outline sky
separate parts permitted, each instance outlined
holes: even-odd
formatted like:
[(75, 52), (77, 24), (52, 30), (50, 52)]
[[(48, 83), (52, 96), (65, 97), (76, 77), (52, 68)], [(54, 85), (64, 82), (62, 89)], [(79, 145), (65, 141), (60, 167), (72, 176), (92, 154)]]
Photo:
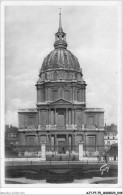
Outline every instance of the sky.
[[(83, 77), (87, 84), (86, 93), (86, 97), (87, 107), (98, 108), (104, 108), (105, 112), (105, 123), (109, 125), (113, 123), (117, 124), (117, 101), (118, 96), (117, 91), (118, 84), (117, 86), (118, 50), (118, 11), (116, 6), (90, 6), (66, 6), (62, 5), (62, 26), (64, 31), (67, 35), (68, 50), (70, 50), (78, 59), (83, 72)], [(5, 123), (15, 125), (13, 126), (18, 126), (18, 116), (17, 112), (19, 108), (31, 108), (36, 107), (36, 89), (35, 85), (38, 79), (39, 70), (42, 66), (43, 60), (54, 48), (53, 46), (55, 39), (54, 34), (58, 31), (59, 13), (59, 6), (48, 6), (36, 5), (34, 6), (6, 6), (5, 9), (5, 115)]]

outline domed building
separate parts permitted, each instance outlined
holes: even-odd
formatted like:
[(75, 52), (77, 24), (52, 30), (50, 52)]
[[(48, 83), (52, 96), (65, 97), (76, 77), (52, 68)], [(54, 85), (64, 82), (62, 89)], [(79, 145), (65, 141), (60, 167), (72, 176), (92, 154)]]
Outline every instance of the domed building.
[(83, 78), (83, 74), (78, 60), (76, 56), (72, 52), (67, 49), (66, 35), (63, 31), (61, 21), (61, 12), (59, 15), (59, 26), (58, 31), (55, 35), (54, 50), (52, 51), (45, 57), (41, 67), (38, 80), (36, 84), (37, 94), (37, 104), (35, 109), (20, 109), (18, 113), (19, 115), (19, 124), (20, 146), (20, 153), (24, 153), (24, 155), (37, 154), (37, 156), (40, 151), (40, 145), (43, 140), (46, 144), (46, 154), (65, 154), (63, 155), (72, 154), (78, 154), (78, 143), (82, 142), (84, 146), (84, 155), (92, 154), (96, 154), (98, 150), (98, 152), (103, 150), (104, 140), (104, 113), (103, 109), (98, 108), (86, 108), (86, 87), (87, 85)]

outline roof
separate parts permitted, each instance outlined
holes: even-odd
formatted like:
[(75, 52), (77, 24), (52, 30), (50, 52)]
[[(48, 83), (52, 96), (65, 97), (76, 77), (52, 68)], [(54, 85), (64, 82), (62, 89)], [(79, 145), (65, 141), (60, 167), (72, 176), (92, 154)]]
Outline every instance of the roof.
[(37, 114), (37, 109), (35, 108), (26, 108), (24, 109), (20, 109), (19, 108), (18, 113), (25, 112), (30, 112), (33, 113), (31, 112), (35, 113), (36, 112)]
[(70, 51), (66, 49), (58, 48), (59, 49), (55, 49), (48, 54), (44, 59), (41, 69), (41, 73), (43, 71), (45, 71), (49, 69), (59, 69), (61, 68), (69, 70), (81, 71), (80, 65), (76, 56), (73, 55)]
[(102, 108), (88, 108), (84, 111), (87, 112), (104, 112), (104, 109)]
[(41, 72), (46, 71), (50, 69), (60, 69), (58, 68), (68, 69), (78, 71), (82, 72), (81, 71), (81, 70), (77, 57), (76, 57), (68, 50), (67, 50), (66, 33), (65, 34), (62, 28), (61, 16), (61, 12), (59, 15), (59, 27), (57, 33), (55, 33), (55, 40), (54, 47), (55, 49), (48, 54), (44, 59), (41, 69)]

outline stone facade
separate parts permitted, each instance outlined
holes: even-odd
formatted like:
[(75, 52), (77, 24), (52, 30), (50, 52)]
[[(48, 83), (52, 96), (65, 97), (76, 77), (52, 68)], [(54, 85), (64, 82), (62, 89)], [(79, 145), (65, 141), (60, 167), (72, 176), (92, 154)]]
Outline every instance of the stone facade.
[(49, 53), (44, 59), (41, 69), (40, 68), (39, 78), (36, 84), (37, 94), (37, 105), (36, 109), (22, 109), (18, 111), (19, 117), (19, 123), (20, 145), (24, 145), (31, 146), (32, 150), (41, 144), (42, 140), (46, 142), (46, 151), (48, 151), (67, 154), (69, 150), (69, 152), (78, 152), (78, 143), (83, 141), (84, 145), (84, 151), (89, 152), (103, 151), (104, 141), (104, 113), (103, 109), (97, 108), (86, 108), (86, 87), (87, 85), (84, 80), (82, 70), (80, 67), (78, 60), (67, 48), (66, 35), (63, 31), (61, 24), (61, 14), (58, 32), (55, 35), (54, 50)]

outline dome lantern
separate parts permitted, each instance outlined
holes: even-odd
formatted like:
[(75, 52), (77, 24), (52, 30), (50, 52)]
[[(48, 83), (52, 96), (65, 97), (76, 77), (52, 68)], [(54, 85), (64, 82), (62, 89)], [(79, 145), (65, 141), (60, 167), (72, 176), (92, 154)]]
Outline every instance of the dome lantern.
[(59, 28), (57, 33), (55, 33), (55, 41), (54, 45), (55, 49), (61, 48), (64, 49), (62, 48), (66, 49), (67, 47), (66, 37), (66, 33), (63, 32), (61, 18), (61, 11), (59, 14)]

